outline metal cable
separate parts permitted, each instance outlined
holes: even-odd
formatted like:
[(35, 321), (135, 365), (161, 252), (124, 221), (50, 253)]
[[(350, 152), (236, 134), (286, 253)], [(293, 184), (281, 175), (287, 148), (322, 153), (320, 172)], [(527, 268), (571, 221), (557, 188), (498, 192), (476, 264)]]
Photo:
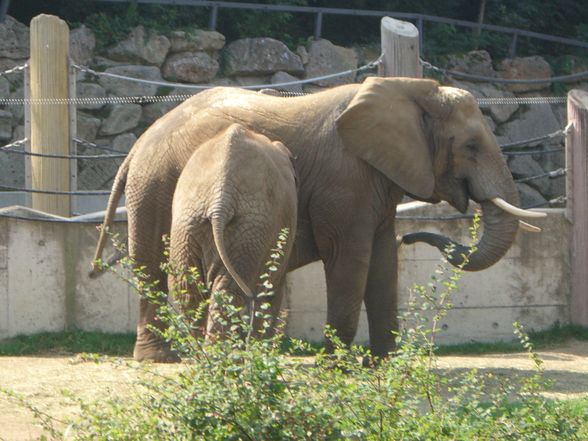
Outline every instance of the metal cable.
[(26, 63), (23, 65), (17, 66), (2, 72), (0, 72), (0, 76), (5, 76), (9, 74), (15, 73), (23, 71), (28, 67), (28, 63)]
[(118, 150), (110, 148), (105, 145), (99, 145), (95, 143), (85, 140), (83, 140), (79, 138), (73, 138), (73, 141), (82, 146), (97, 149), (111, 152), (124, 155), (129, 155), (127, 154), (129, 153)]
[(80, 159), (84, 160), (89, 159), (113, 159), (124, 158), (128, 155), (124, 154), (119, 154), (97, 155), (81, 155), (75, 154), (69, 155), (38, 153), (19, 150), (14, 149), (10, 148), (4, 148), (0, 151), (27, 156), (60, 159)]
[(501, 148), (504, 149), (520, 147), (546, 140), (552, 139), (561, 136), (565, 135), (565, 130), (561, 129), (557, 131), (549, 134), (534, 138), (529, 139), (500, 145)]
[(509, 152), (509, 151), (501, 153), (505, 156), (524, 156), (537, 154), (538, 155), (544, 154), (561, 153), (565, 152), (565, 148), (560, 148), (558, 149), (538, 150), (534, 150), (518, 152)]
[(563, 176), (567, 173), (567, 169), (565, 168), (560, 168), (553, 171), (544, 173), (539, 175), (528, 177), (517, 179), (514, 181), (517, 183), (524, 183), (539, 179), (548, 177), (552, 179)]
[(509, 79), (484, 76), (449, 70), (435, 66), (430, 63), (420, 59), (421, 66), (441, 73), (466, 79), (495, 83), (508, 84), (532, 84), (556, 82), (565, 82), (581, 80), (581, 79), (588, 78), (588, 71), (585, 71), (574, 74), (557, 76), (541, 79)]
[(0, 189), (12, 191), (19, 191), (29, 193), (36, 193), (54, 195), (76, 195), (85, 196), (104, 195), (108, 195), (112, 192), (108, 191), (95, 190), (89, 191), (57, 191), (45, 190), (29, 189), (23, 188), (4, 185), (0, 184)]
[[(311, 83), (315, 82), (349, 75), (366, 70), (372, 69), (381, 64), (383, 57), (383, 53), (378, 59), (363, 66), (357, 68), (335, 73), (307, 79), (272, 84), (268, 84), (244, 86), (236, 86), (243, 89), (249, 89), (280, 88)], [(181, 88), (195, 90), (203, 90), (212, 88), (218, 86), (204, 85), (198, 85), (160, 81), (148, 80), (142, 79), (116, 74), (105, 72), (99, 72), (87, 67), (73, 64), (73, 67), (83, 72), (93, 75), (107, 77), (140, 83), (168, 87)]]

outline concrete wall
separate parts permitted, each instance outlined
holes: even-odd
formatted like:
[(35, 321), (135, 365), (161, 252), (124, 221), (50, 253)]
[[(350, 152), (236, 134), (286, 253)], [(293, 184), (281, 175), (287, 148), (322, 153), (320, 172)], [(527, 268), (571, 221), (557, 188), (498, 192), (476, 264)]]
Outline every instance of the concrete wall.
[[(43, 331), (57, 331), (69, 328), (115, 332), (133, 332), (137, 316), (137, 297), (127, 283), (110, 273), (92, 281), (87, 276), (97, 236), (95, 224), (49, 222), (37, 220), (22, 220), (0, 217), (0, 338)], [(455, 307), (442, 322), (446, 330), (438, 340), (444, 344), (472, 341), (492, 341), (512, 338), (512, 321), (519, 320), (530, 329), (538, 330), (547, 328), (558, 322), (564, 324), (569, 322), (570, 269), (570, 227), (561, 210), (548, 210), (550, 217), (533, 222), (544, 229), (542, 234), (519, 233), (516, 243), (500, 263), (480, 273), (466, 273), (453, 300)], [(320, 341), (326, 315), (325, 285), (321, 264), (315, 263), (289, 274), (287, 282), (288, 335)], [(400, 252), (400, 306), (405, 308), (409, 290), (413, 283), (427, 284), (440, 260), (438, 251), (424, 244), (403, 247)], [(398, 233), (417, 231), (441, 232), (464, 242), (468, 241), (469, 221), (430, 221), (398, 220)], [(368, 338), (364, 313), (356, 341), (365, 342)], [(120, 222), (116, 228), (124, 230), (125, 224)]]

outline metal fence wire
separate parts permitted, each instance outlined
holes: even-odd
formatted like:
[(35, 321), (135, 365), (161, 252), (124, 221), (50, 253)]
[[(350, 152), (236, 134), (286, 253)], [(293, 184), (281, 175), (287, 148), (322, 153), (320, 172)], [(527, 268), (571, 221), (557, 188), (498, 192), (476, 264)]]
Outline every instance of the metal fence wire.
[[(78, 97), (66, 99), (30, 99), (10, 98), (0, 99), (0, 105), (20, 105), (31, 104), (54, 105), (103, 104), (132, 103), (179, 102), (190, 98), (193, 94), (178, 94), (174, 95), (131, 96), (112, 96), (100, 98), (92, 97)], [(120, 160), (127, 156), (127, 153), (116, 150), (107, 144), (98, 144), (78, 138), (72, 140), (78, 145), (107, 152), (102, 154), (53, 154), (32, 152), (22, 148), (30, 141), (25, 138), (0, 147), (0, 153), (57, 159), (82, 160)], [(256, 90), (272, 89), (284, 97), (294, 97), (306, 94), (284, 90), (284, 88), (312, 83), (322, 80), (343, 77), (363, 72), (368, 72), (378, 67), (382, 61), (383, 54), (377, 59), (358, 68), (312, 78), (275, 84), (264, 84), (245, 86), (240, 88)], [(504, 156), (545, 155), (565, 152), (563, 148), (537, 149), (537, 145), (545, 141), (552, 141), (566, 134), (566, 128), (541, 136), (501, 145)], [(576, 74), (542, 79), (516, 80), (501, 79), (468, 74), (439, 68), (421, 60), (423, 67), (447, 75), (479, 81), (510, 84), (531, 83), (543, 83), (559, 81), (576, 81), (588, 77), (588, 71)], [(100, 72), (85, 66), (72, 64), (76, 70), (98, 77), (107, 77), (125, 81), (199, 91), (215, 87), (210, 85), (198, 85), (147, 80), (105, 72)], [(498, 105), (527, 104), (561, 104), (566, 102), (566, 97), (514, 97), (510, 98), (476, 98), (480, 107)], [(110, 191), (95, 190), (85, 191), (55, 191), (26, 188), (4, 185), (0, 185), (3, 190), (45, 194), (85, 196), (110, 195)], [(557, 178), (565, 175), (567, 171), (564, 167), (539, 175), (521, 178), (514, 182), (525, 183), (544, 178)], [(451, 220), (469, 218), (469, 214), (456, 216), (427, 216), (427, 220)], [(28, 64), (0, 72), (0, 77), (26, 71)], [(543, 205), (565, 202), (565, 195), (545, 202)], [(408, 218), (419, 220), (420, 216), (399, 216), (399, 218)]]

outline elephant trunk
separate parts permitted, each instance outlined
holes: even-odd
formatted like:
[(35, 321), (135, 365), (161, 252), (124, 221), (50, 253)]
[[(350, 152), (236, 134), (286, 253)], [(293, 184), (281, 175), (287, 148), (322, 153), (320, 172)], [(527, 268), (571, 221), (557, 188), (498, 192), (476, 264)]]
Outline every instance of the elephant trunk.
[[(442, 235), (422, 232), (405, 235), (402, 243), (411, 244), (417, 242), (425, 242), (436, 247), (447, 256), (448, 260), (452, 265), (461, 267), (468, 271), (478, 271), (490, 267), (503, 257), (513, 243), (519, 224), (518, 218), (504, 211), (489, 200), (481, 202), (483, 225), (484, 229), (483, 234), (476, 245), (472, 247), (461, 245)], [(518, 203), (518, 196), (516, 193), (509, 198), (512, 202)], [(452, 250), (448, 255), (447, 250)]]

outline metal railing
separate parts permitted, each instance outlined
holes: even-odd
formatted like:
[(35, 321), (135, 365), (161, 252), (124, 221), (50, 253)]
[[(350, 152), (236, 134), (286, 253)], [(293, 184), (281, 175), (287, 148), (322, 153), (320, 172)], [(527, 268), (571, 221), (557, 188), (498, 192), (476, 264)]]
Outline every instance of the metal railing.
[(422, 47), (424, 32), (424, 22), (438, 23), (508, 34), (512, 35), (509, 50), (510, 57), (515, 56), (519, 37), (526, 37), (588, 49), (588, 42), (503, 26), (487, 24), (422, 14), (391, 11), (319, 7), (283, 5), (274, 5), (251, 3), (241, 3), (225, 1), (196, 0), (93, 0), (102, 2), (119, 3), (127, 3), (134, 1), (138, 3), (183, 6), (203, 7), (210, 8), (209, 17), (209, 28), (213, 31), (217, 28), (219, 9), (236, 9), (275, 12), (305, 13), (314, 15), (314, 30), (313, 35), (315, 39), (320, 38), (322, 33), (322, 23), (324, 15), (336, 15), (370, 17), (381, 17), (388, 16), (399, 19), (414, 21), (418, 29)]

